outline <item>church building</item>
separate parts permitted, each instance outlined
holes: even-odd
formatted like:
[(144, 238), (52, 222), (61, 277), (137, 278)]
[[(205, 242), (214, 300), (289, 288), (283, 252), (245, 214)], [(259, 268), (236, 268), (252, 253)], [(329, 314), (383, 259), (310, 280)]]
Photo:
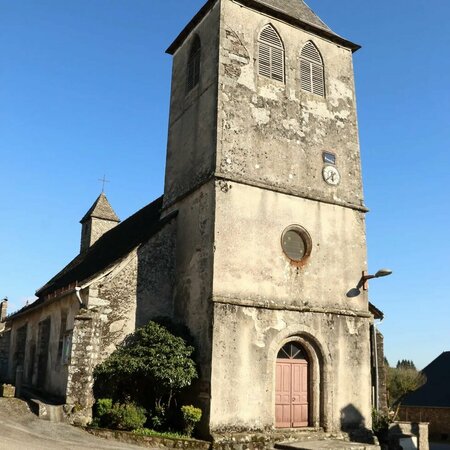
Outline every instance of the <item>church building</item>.
[(189, 327), (197, 345), (200, 376), (195, 399), (204, 412), (204, 428), (214, 438), (232, 433), (314, 429), (336, 434), (353, 429), (370, 429), (373, 398), (371, 333), (374, 317), (360, 279), (367, 268), (365, 218), (352, 55), (361, 47), (334, 33), (302, 0), (208, 0), (168, 48), (173, 65), (164, 195), (121, 223), (103, 193), (82, 220), (81, 254), (37, 292), (37, 301), (5, 320), (11, 348), (7, 373), (12, 380), (18, 365), (23, 366), (24, 382), (57, 396), (68, 405), (78, 405), (72, 414), (89, 416), (93, 368), (113, 351), (128, 333), (155, 317), (166, 316)]

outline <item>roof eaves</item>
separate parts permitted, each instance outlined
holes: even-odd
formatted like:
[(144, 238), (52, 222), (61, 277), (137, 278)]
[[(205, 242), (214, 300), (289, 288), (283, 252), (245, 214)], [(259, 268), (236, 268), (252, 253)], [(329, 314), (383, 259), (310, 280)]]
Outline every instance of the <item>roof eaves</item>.
[(375, 319), (383, 320), (384, 318), (384, 313), (373, 304), (370, 301), (369, 304), (369, 310), (373, 315)]
[(201, 21), (206, 14), (211, 10), (214, 5), (218, 0), (208, 0), (205, 4), (192, 19), (185, 27), (177, 37), (167, 49), (165, 53), (172, 55), (176, 52), (190, 33)]
[[(340, 36), (329, 30), (291, 16), (280, 10), (269, 5), (263, 4), (254, 0), (235, 0), (243, 5), (262, 12), (279, 19), (294, 26), (298, 27), (311, 32), (349, 49), (354, 53), (362, 47)], [(165, 53), (173, 55), (183, 43), (187, 37), (214, 5), (217, 0), (209, 0), (187, 25), (168, 48)]]

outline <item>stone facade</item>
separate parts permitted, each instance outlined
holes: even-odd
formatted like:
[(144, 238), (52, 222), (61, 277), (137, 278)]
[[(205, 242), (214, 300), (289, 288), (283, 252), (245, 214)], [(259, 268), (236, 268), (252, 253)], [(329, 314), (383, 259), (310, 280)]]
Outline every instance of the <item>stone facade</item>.
[[(208, 430), (214, 435), (232, 431), (272, 429), (275, 424), (275, 369), (278, 351), (287, 341), (301, 342), (310, 360), (310, 425), (332, 431), (358, 427), (371, 428), (371, 375), (370, 328), (373, 318), (369, 311), (366, 291), (352, 297), (346, 295), (357, 284), (366, 265), (366, 249), (363, 199), (351, 49), (260, 12), (243, 2), (224, 0), (213, 4), (209, 10), (191, 24), (172, 49), (174, 55), (168, 152), (166, 169), (165, 204), (167, 209), (189, 209), (200, 193), (207, 191), (211, 202), (201, 213), (213, 216), (213, 236), (207, 230), (198, 252), (203, 253), (202, 280), (198, 279), (198, 254), (190, 252), (191, 263), (188, 268), (189, 290), (180, 289), (188, 316), (201, 310), (204, 322), (210, 321), (213, 333), (205, 333), (199, 344), (201, 355), (209, 355), (202, 363), (208, 408)], [(285, 83), (261, 77), (257, 70), (258, 34), (266, 24), (271, 24), (283, 40), (285, 55)], [(321, 53), (326, 69), (326, 97), (320, 97), (300, 90), (298, 57), (303, 46), (311, 39)], [(293, 264), (281, 251), (280, 242), (283, 229), (297, 223), (309, 232), (313, 244), (310, 256), (304, 265)], [(202, 47), (202, 70), (198, 85), (186, 93), (185, 69), (196, 37), (200, 39)], [(324, 150), (335, 152), (343, 178), (338, 186), (330, 188), (322, 178)], [(180, 213), (177, 220), (179, 230), (184, 230), (193, 219)]]
[[(267, 7), (279, 0), (254, 1), (244, 0), (210, 0), (172, 45), (173, 63), (170, 119), (164, 196), (121, 223), (101, 195), (83, 219), (82, 253), (39, 292), (38, 302), (10, 319), (13, 350), (18, 346), (19, 329), (27, 328), (24, 362), (27, 383), (39, 384), (39, 359), (32, 355), (41, 352), (43, 338), (49, 349), (41, 387), (47, 392), (62, 396), (73, 421), (85, 423), (92, 405), (92, 373), (95, 365), (104, 360), (134, 328), (162, 315), (188, 326), (195, 340), (200, 377), (191, 394), (194, 402), (203, 409), (202, 432), (215, 440), (217, 448), (226, 448), (229, 437), (276, 433), (280, 350), (291, 343), (301, 348), (302, 363), (307, 364), (302, 383), (304, 424), (291, 427), (311, 427), (330, 436), (371, 429), (371, 385), (373, 350), (370, 345), (373, 316), (369, 310), (367, 291), (357, 288), (363, 271), (367, 270), (365, 223), (352, 60), (354, 45), (321, 27), (294, 20)], [(269, 23), (282, 39), (284, 52), (284, 83), (258, 74), (259, 33)], [(298, 58), (306, 43), (313, 42), (324, 62), (325, 97), (301, 90)], [(283, 233), (291, 227), (301, 230), (305, 256), (293, 261), (282, 247)], [(187, 89), (186, 76), (194, 42), (201, 42), (199, 80)], [(331, 152), (341, 176), (340, 184), (328, 185), (323, 176), (324, 152)], [(288, 3), (315, 17), (301, 0)], [(67, 349), (68, 357), (61, 359), (63, 349)], [(14, 363), (10, 356), (10, 374)]]

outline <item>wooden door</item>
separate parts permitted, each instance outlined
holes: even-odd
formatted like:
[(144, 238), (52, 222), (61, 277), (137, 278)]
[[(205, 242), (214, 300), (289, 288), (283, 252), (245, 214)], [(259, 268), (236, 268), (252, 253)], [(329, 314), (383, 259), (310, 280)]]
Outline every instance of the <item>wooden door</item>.
[(276, 366), (275, 409), (276, 427), (283, 428), (307, 427), (309, 423), (308, 382), (308, 362), (301, 348), (296, 343), (288, 343), (279, 353)]

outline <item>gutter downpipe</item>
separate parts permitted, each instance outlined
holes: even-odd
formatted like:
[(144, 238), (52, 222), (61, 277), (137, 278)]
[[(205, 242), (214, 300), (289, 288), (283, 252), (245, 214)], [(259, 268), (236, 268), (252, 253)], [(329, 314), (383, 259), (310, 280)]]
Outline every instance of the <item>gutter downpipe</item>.
[(82, 299), (81, 300), (80, 292), (82, 288), (77, 286), (76, 285), (75, 290), (76, 296), (80, 304), (80, 306), (84, 306), (84, 303)]

